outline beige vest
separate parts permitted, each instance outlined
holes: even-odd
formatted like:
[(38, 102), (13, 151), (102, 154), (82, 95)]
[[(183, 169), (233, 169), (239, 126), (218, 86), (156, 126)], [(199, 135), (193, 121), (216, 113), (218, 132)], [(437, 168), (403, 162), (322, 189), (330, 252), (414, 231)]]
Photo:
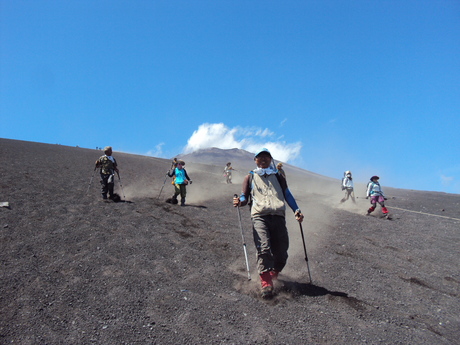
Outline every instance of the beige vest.
[(261, 176), (255, 173), (253, 175), (253, 187), (251, 192), (252, 196), (251, 216), (277, 215), (281, 216), (285, 216), (285, 201), (282, 189), (275, 174)]

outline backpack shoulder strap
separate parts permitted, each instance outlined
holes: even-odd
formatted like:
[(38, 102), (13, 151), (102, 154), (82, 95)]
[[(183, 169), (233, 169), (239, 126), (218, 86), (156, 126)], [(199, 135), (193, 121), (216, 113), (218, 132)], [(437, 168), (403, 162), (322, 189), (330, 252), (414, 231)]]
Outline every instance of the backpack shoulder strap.
[(286, 193), (287, 186), (287, 182), (285, 178), (280, 174), (278, 172), (275, 174), (280, 185), (282, 189), (284, 197), (286, 197), (285, 193)]

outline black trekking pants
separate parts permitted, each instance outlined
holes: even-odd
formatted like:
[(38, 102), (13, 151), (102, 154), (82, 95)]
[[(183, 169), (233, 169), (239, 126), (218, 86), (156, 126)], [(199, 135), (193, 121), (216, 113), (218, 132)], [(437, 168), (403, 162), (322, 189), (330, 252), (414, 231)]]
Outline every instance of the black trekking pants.
[(101, 172), (101, 182), (100, 180), (101, 186), (101, 192), (103, 196), (107, 196), (108, 193), (111, 198), (113, 196), (114, 192), (114, 174), (102, 174)]
[(265, 216), (256, 216), (252, 218), (253, 224), (253, 233), (254, 241), (257, 251), (257, 258), (259, 275), (263, 272), (275, 270), (280, 272), (285, 266), (287, 261), (288, 255), (289, 240), (285, 217), (272, 215)]

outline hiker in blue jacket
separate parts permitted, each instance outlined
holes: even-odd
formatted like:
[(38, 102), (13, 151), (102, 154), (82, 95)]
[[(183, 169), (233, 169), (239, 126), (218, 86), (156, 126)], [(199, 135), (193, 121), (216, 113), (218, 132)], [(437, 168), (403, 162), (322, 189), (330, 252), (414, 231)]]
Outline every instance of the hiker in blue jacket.
[(180, 160), (175, 163), (175, 168), (167, 172), (169, 177), (174, 177), (174, 194), (172, 198), (165, 200), (169, 203), (177, 204), (178, 202), (177, 198), (179, 194), (181, 197), (181, 206), (185, 206), (186, 196), (186, 185), (193, 183), (184, 168), (185, 162)]

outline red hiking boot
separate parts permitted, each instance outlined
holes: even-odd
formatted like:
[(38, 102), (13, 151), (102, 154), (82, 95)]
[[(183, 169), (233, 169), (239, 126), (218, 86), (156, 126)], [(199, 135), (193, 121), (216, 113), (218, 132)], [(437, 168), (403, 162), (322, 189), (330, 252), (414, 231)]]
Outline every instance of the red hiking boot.
[(386, 207), (382, 207), (382, 211), (384, 214), (388, 214), (389, 212), (387, 208)]
[(280, 272), (275, 270), (269, 272), (271, 277), (272, 281), (274, 281), (278, 280), (278, 276)]
[(262, 284), (261, 294), (262, 298), (269, 298), (273, 297), (273, 285), (272, 278), (270, 272), (267, 271), (260, 274), (261, 286)]

